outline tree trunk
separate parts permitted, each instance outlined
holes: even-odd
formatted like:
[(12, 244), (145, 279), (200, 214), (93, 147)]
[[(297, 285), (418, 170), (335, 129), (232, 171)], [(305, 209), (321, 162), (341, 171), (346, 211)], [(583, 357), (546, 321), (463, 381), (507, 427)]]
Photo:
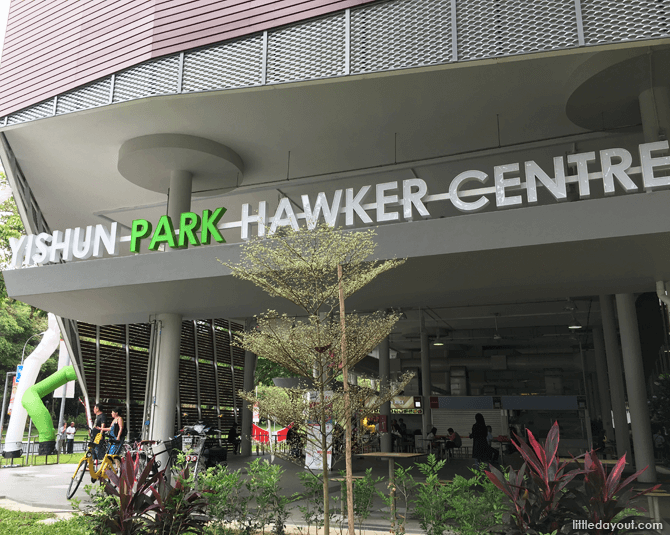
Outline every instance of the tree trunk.
[(322, 381), (320, 389), (320, 400), (322, 409), (321, 416), (321, 434), (322, 460), (323, 482), (324, 514), (324, 535), (329, 535), (329, 522), (330, 518), (329, 505), (329, 488), (328, 490), (329, 473), (327, 455), (327, 423), (325, 397), (325, 389)]
[(341, 328), (342, 335), (341, 340), (342, 368), (343, 375), (345, 426), (345, 458), (346, 480), (347, 506), (348, 525), (349, 535), (355, 535), (353, 490), (353, 477), (351, 449), (352, 449), (351, 422), (350, 398), (348, 378), (348, 367), (346, 355), (346, 325), (345, 316), (344, 293), (342, 282), (343, 273), (341, 263), (338, 267), (339, 296)]

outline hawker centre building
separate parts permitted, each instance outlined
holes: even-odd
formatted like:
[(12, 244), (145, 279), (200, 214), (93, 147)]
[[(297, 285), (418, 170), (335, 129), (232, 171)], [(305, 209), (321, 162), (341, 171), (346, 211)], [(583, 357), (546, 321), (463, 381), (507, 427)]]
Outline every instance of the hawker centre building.
[(226, 426), (239, 417), (246, 431), (251, 419), (235, 393), (253, 387), (254, 356), (230, 346), (230, 335), (267, 308), (296, 312), (247, 283), (233, 278), (219, 260), (235, 263), (248, 237), (324, 222), (340, 229), (376, 228), (379, 257), (408, 259), (352, 298), (348, 307), (364, 312), (392, 308), (404, 311), (396, 329), (356, 371), (386, 381), (408, 368), (418, 373), (404, 394), (416, 397), (413, 407), (391, 409), (413, 429), (453, 427), (466, 437), (477, 413), (482, 411), (496, 436), (512, 425), (543, 435), (557, 418), (567, 443), (584, 450), (592, 438), (592, 422), (600, 420), (617, 454), (630, 453), (636, 468), (650, 465), (641, 480), (656, 480), (647, 390), (656, 375), (667, 370), (667, 283), (670, 279), (670, 96), (670, 0), (477, 0), (87, 1), (60, 0), (51, 2), (12, 2), (0, 70), (0, 155), (28, 234), (12, 243), (11, 266), (3, 273), (10, 296), (57, 315), (88, 401), (125, 400), (131, 423), (157, 440), (173, 435), (176, 425), (202, 417), (219, 417)]

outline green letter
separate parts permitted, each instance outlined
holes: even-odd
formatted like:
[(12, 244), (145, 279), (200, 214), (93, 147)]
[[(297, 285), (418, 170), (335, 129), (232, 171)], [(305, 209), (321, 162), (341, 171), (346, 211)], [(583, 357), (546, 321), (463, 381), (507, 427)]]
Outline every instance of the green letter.
[(144, 219), (139, 219), (132, 222), (131, 239), (130, 251), (133, 253), (140, 253), (140, 241), (150, 235), (152, 228), (151, 223)]
[(149, 250), (156, 251), (161, 243), (167, 243), (171, 248), (175, 248), (176, 243), (173, 225), (170, 217), (166, 215), (160, 218), (157, 226), (149, 246)]
[(201, 242), (206, 245), (210, 244), (212, 236), (217, 243), (225, 243), (225, 239), (221, 235), (217, 227), (219, 221), (226, 211), (226, 208), (221, 207), (216, 209), (213, 213), (209, 210), (203, 210), (202, 223)]
[(193, 246), (199, 246), (200, 243), (195, 233), (200, 227), (201, 223), (200, 215), (190, 212), (182, 213), (180, 217), (180, 222), (178, 243), (178, 247), (181, 248), (185, 247), (187, 237), (189, 243)]

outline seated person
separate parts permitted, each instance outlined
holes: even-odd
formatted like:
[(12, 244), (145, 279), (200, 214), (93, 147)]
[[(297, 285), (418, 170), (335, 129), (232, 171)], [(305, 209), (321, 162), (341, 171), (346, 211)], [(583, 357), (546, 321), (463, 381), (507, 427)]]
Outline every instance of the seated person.
[(111, 444), (109, 450), (109, 455), (118, 455), (120, 449), (124, 442), (127, 431), (121, 414), (121, 408), (114, 408), (111, 412), (113, 419), (112, 423), (109, 428), (103, 426), (102, 431), (108, 431)]
[(451, 450), (459, 448), (462, 446), (462, 440), (459, 434), (455, 432), (453, 428), (448, 428), (448, 434), (447, 441), (445, 447), (449, 456), (453, 456), (453, 452)]

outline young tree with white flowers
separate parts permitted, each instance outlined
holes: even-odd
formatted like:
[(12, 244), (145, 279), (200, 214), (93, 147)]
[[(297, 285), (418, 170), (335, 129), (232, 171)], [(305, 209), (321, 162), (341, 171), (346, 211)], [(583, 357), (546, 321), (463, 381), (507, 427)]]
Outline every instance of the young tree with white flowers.
[[(321, 453), (323, 474), (324, 511), (324, 531), (329, 534), (329, 509), (327, 453), (338, 438), (327, 431), (331, 422), (344, 422), (346, 445), (347, 496), (353, 496), (353, 481), (351, 467), (351, 421), (354, 414), (364, 415), (377, 412), (380, 406), (399, 393), (412, 378), (412, 374), (405, 374), (393, 387), (382, 389), (378, 394), (372, 390), (347, 383), (348, 370), (371, 352), (392, 330), (399, 317), (396, 312), (345, 313), (344, 301), (380, 275), (402, 264), (404, 260), (370, 260), (376, 247), (374, 230), (342, 232), (322, 224), (311, 229), (287, 229), (263, 238), (253, 239), (243, 245), (240, 263), (229, 265), (235, 277), (252, 282), (271, 295), (286, 299), (304, 311), (300, 318), (268, 311), (259, 316), (256, 328), (242, 334), (237, 343), (243, 348), (280, 365), (304, 379), (300, 387), (274, 392), (266, 390), (262, 398), (257, 398), (252, 391), (239, 394), (248, 402), (259, 406), (260, 413), (283, 425), (293, 424), (303, 431), (314, 427), (319, 431), (305, 435)], [(353, 500), (348, 500), (349, 531), (353, 535)]]

